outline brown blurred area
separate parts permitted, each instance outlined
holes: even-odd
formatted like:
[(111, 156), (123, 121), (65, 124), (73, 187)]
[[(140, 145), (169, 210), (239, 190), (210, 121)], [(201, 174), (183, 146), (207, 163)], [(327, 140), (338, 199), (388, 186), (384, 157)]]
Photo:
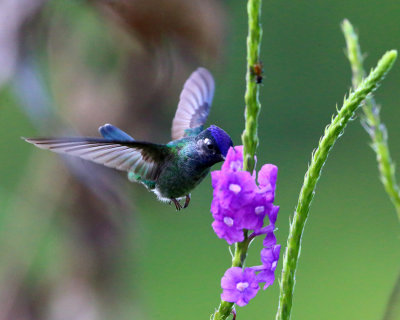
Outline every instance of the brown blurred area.
[[(68, 4), (62, 1), (26, 0), (3, 0), (0, 5), (0, 86), (11, 85), (23, 111), (30, 120), (38, 135), (64, 135), (71, 134), (96, 135), (97, 128), (107, 122), (117, 125), (139, 139), (162, 142), (168, 142), (170, 127), (179, 92), (187, 75), (200, 65), (211, 67), (222, 60), (225, 30), (225, 18), (222, 4), (216, 0), (193, 1), (189, 0), (120, 0), (74, 1)], [(39, 152), (32, 152), (22, 181), (9, 208), (18, 222), (8, 231), (29, 230), (19, 243), (0, 242), (3, 253), (2, 272), (0, 280), (0, 320), (13, 319), (78, 319), (86, 320), (107, 319), (119, 308), (121, 297), (118, 273), (115, 262), (125, 255), (127, 226), (134, 224), (136, 208), (126, 193), (127, 183), (124, 175), (80, 160), (63, 158), (64, 164)], [(58, 253), (43, 270), (37, 262), (41, 253), (41, 243), (50, 236), (53, 229), (64, 234), (65, 242), (56, 244)], [(130, 305), (137, 317), (146, 318), (145, 313), (134, 301)], [(18, 216), (18, 212), (28, 212), (30, 216)], [(27, 225), (26, 229), (21, 228), (20, 221)]]

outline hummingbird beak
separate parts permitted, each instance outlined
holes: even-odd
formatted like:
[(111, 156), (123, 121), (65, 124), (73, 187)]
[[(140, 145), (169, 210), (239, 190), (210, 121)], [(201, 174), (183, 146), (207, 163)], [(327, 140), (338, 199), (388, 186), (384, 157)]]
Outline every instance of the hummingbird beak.
[(221, 160), (224, 161), (225, 161), (226, 157), (225, 156), (221, 154)]

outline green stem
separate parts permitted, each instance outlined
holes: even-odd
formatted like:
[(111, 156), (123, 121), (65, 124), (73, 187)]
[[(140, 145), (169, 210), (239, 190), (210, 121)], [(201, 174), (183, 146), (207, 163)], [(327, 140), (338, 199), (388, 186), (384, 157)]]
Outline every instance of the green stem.
[(383, 320), (396, 320), (400, 319), (400, 272), (398, 276), (398, 277), (386, 307), (384, 315)]
[(261, 0), (248, 0), (247, 8), (248, 12), (248, 20), (247, 55), (246, 91), (245, 96), (245, 103), (246, 107), (245, 114), (245, 129), (242, 135), (242, 140), (244, 148), (243, 154), (244, 162), (244, 170), (251, 172), (254, 170), (255, 164), (255, 153), (259, 142), (257, 129), (258, 123), (258, 117), (261, 107), (259, 100), (259, 84), (256, 82), (254, 72), (254, 66), (260, 63), (260, 50), (262, 34), (262, 30), (260, 22), (261, 6)]
[[(234, 256), (232, 258), (232, 267), (243, 267), (247, 253), (247, 251), (250, 241), (247, 236), (247, 230), (245, 233), (245, 238), (244, 242), (236, 243)], [(213, 316), (212, 320), (223, 320), (225, 319), (231, 314), (234, 303), (229, 302), (221, 300), (220, 306)]]
[(286, 320), (290, 319), (297, 264), (300, 254), (301, 240), (306, 221), (308, 216), (310, 205), (315, 193), (315, 188), (320, 176), (322, 168), (325, 163), (329, 153), (335, 142), (342, 134), (348, 122), (351, 118), (357, 108), (369, 93), (373, 92), (392, 66), (397, 56), (397, 51), (393, 50), (386, 53), (380, 60), (377, 66), (369, 75), (358, 87), (354, 92), (350, 92), (348, 98), (344, 100), (343, 105), (336, 116), (326, 128), (317, 148), (314, 152), (301, 189), (295, 213), (292, 221), (290, 227), (287, 245), (283, 260), (283, 266), (280, 284), (280, 290), (279, 305), (276, 317), (276, 320)]
[[(400, 223), (400, 190), (395, 178), (395, 168), (390, 155), (388, 143), (388, 137), (385, 125), (381, 121), (378, 107), (375, 101), (372, 97), (368, 97), (365, 101), (362, 108), (364, 113), (363, 123), (364, 127), (371, 137), (373, 150), (375, 151), (381, 180), (388, 195), (396, 210), (399, 221)], [(365, 76), (365, 72), (363, 66), (363, 56), (359, 44), (357, 35), (352, 25), (348, 20), (344, 20), (342, 24), (342, 29), (346, 40), (347, 48), (347, 56), (350, 62), (353, 75), (352, 79), (353, 87), (357, 87)]]
[[(259, 86), (255, 78), (254, 70), (254, 66), (260, 62), (259, 56), (262, 36), (262, 30), (260, 22), (261, 8), (261, 0), (248, 0), (247, 6), (248, 16), (247, 58), (246, 88), (245, 99), (246, 108), (245, 113), (245, 129), (242, 135), (242, 139), (244, 147), (243, 156), (244, 162), (243, 169), (252, 173), (255, 167), (255, 153), (259, 142), (257, 130), (258, 122), (258, 117), (261, 107), (259, 100)], [(243, 267), (247, 253), (248, 246), (250, 242), (247, 236), (247, 231), (245, 231), (245, 241), (236, 244), (235, 251), (232, 261), (232, 267)], [(215, 320), (224, 320), (231, 314), (234, 303), (228, 302), (222, 300), (217, 311), (211, 318)]]
[[(370, 136), (372, 141), (372, 147), (376, 154), (377, 161), (380, 174), (380, 178), (388, 195), (396, 210), (399, 221), (400, 223), (400, 190), (396, 181), (395, 172), (395, 167), (391, 159), (388, 143), (388, 135), (385, 127), (380, 118), (379, 108), (374, 99), (370, 97), (365, 100), (363, 107), (364, 114), (363, 125), (367, 132)], [(352, 25), (348, 20), (344, 20), (342, 24), (342, 30), (345, 37), (347, 48), (347, 56), (350, 62), (353, 76), (352, 79), (353, 87), (357, 86), (365, 75), (363, 64), (363, 59), (357, 35)], [(384, 320), (391, 320), (400, 319), (400, 273), (385, 310)]]

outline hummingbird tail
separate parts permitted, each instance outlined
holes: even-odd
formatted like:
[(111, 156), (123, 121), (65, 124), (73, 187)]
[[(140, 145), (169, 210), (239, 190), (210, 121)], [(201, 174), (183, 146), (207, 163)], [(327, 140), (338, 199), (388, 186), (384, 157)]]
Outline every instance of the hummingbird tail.
[(110, 124), (106, 124), (98, 128), (100, 133), (105, 139), (110, 140), (116, 140), (125, 142), (129, 142), (136, 141), (130, 135), (126, 133), (122, 130)]

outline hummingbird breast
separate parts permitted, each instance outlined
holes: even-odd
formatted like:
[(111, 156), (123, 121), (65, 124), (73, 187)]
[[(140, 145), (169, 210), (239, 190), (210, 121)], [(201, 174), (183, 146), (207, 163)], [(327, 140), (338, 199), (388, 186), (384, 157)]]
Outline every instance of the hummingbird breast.
[(166, 162), (162, 169), (159, 177), (156, 182), (156, 187), (154, 191), (161, 200), (168, 200), (173, 198), (177, 199), (183, 197), (188, 194), (206, 177), (210, 170), (210, 166), (205, 166), (199, 159), (187, 152), (187, 150), (182, 150), (170, 160)]

